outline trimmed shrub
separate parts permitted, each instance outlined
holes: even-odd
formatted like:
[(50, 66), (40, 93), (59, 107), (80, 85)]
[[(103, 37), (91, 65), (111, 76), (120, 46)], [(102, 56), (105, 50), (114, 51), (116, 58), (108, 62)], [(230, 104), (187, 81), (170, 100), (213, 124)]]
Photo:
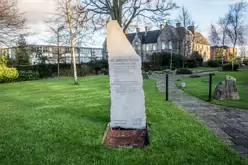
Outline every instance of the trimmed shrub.
[(57, 72), (57, 65), (44, 64), (41, 64), (37, 65), (32, 65), (20, 66), (16, 66), (16, 67), (20, 73), (20, 71), (22, 71), (31, 72), (29, 71), (34, 72), (38, 72), (40, 77), (40, 78), (44, 78), (53, 77), (53, 73)]
[(203, 62), (202, 65), (204, 67), (208, 67), (208, 62)]
[(108, 69), (103, 68), (102, 70), (101, 68), (101, 73), (105, 75), (109, 75), (109, 73)]
[(248, 59), (244, 59), (243, 61), (243, 65), (244, 63), (247, 67), (248, 63)]
[(148, 75), (152, 75), (152, 71), (150, 69), (148, 72)]
[(209, 60), (208, 62), (208, 66), (211, 67), (219, 67), (220, 66), (220, 62), (216, 60)]
[[(171, 57), (171, 53), (167, 52), (156, 52), (158, 53), (154, 53), (151, 55), (147, 55), (148, 61), (150, 62), (144, 62), (142, 63), (145, 71), (150, 71), (148, 70), (156, 71), (160, 71), (171, 68), (170, 67)], [(173, 54), (172, 57), (172, 69), (181, 68), (183, 64), (183, 56), (179, 54)]]
[(26, 71), (19, 71), (19, 76), (17, 80), (18, 81), (28, 81), (37, 80), (41, 77), (40, 76), (38, 72)]
[(53, 73), (52, 68), (50, 65), (44, 64), (38, 64), (37, 67), (38, 67), (36, 71), (33, 72), (38, 72), (38, 75), (41, 77), (39, 78), (44, 78), (53, 77)]
[(0, 83), (6, 83), (15, 81), (18, 77), (19, 76), (18, 72), (16, 68), (9, 68), (5, 66), (0, 66)]
[(203, 62), (203, 58), (201, 54), (200, 55), (198, 51), (194, 51), (192, 55), (192, 58), (196, 60), (198, 64), (198, 66), (202, 66)]
[(199, 65), (196, 59), (192, 58), (191, 58), (187, 60), (187, 64), (188, 68), (195, 68), (199, 67)]
[[(230, 63), (228, 64), (222, 65), (222, 70), (225, 71), (232, 71), (232, 64)], [(238, 71), (239, 67), (239, 64), (234, 64), (234, 71)]]
[[(36, 65), (32, 65), (20, 66), (16, 66), (17, 70), (20, 71), (27, 71), (38, 72), (40, 77), (41, 78), (45, 78), (57, 76), (58, 68), (57, 64), (40, 64)], [(84, 76), (96, 74), (100, 73), (102, 69), (104, 69), (108, 70), (108, 61), (106, 60), (99, 60), (97, 61), (93, 61), (88, 63), (82, 64), (77, 64), (77, 70), (78, 76)], [(73, 65), (71, 64), (62, 64), (61, 62), (60, 67), (60, 76), (67, 76), (72, 77), (74, 76), (73, 69)]]
[(178, 69), (176, 73), (177, 74), (192, 74), (192, 71), (186, 68), (180, 68), (182, 69)]

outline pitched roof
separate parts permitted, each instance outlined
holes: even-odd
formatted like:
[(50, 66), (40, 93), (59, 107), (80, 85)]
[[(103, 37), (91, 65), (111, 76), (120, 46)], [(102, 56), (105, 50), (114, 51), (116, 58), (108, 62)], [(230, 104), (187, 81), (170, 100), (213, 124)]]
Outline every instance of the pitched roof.
[(206, 45), (210, 45), (209, 41), (201, 34), (201, 33), (197, 32), (195, 34), (195, 39), (196, 43)]
[[(152, 43), (157, 43), (157, 40), (161, 32), (160, 30), (155, 30), (151, 31), (148, 31), (146, 35), (145, 36), (145, 32), (139, 32), (138, 34), (139, 39), (140, 37), (141, 42), (145, 44)], [(132, 42), (134, 39), (136, 35), (136, 33), (130, 33), (126, 35), (129, 41)]]
[[(139, 32), (138, 35), (139, 38), (143, 44), (156, 43), (157, 43), (157, 40), (161, 33), (161, 30), (155, 30), (151, 31), (148, 31), (146, 35), (145, 36), (145, 32)], [(176, 28), (176, 27), (170, 25), (166, 25), (165, 28), (169, 28), (172, 32), (173, 34), (173, 38), (179, 40), (183, 39), (184, 38), (186, 33), (190, 33), (188, 32), (190, 31), (183, 27)], [(206, 45), (210, 45), (210, 44), (207, 39), (198, 32), (196, 32), (195, 35), (195, 41), (200, 44)], [(130, 42), (131, 43), (132, 43), (136, 35), (136, 33), (130, 33), (126, 34), (127, 37)]]
[(211, 48), (222, 48), (227, 49), (231, 47), (226, 46), (219, 46), (215, 45), (217, 46), (211, 46)]
[(178, 27), (180, 28), (176, 28), (178, 34), (181, 39), (185, 37), (185, 34), (189, 31), (183, 27)]

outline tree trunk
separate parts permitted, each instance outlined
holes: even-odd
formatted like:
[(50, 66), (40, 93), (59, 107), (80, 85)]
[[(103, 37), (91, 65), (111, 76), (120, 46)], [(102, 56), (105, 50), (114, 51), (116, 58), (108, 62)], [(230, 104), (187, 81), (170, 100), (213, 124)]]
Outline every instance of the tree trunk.
[(57, 75), (58, 73), (57, 77), (60, 77), (60, 54), (59, 41), (59, 33), (58, 35), (58, 52), (57, 65)]
[(73, 32), (70, 12), (70, 7), (69, 0), (66, 0), (66, 1), (67, 17), (70, 29), (71, 39), (72, 54), (73, 60), (74, 77), (74, 84), (76, 85), (78, 84), (77, 71), (76, 64), (75, 49), (74, 35)]
[(233, 49), (232, 64), (232, 71), (234, 71), (234, 60), (235, 52), (235, 48), (236, 44), (234, 44)]

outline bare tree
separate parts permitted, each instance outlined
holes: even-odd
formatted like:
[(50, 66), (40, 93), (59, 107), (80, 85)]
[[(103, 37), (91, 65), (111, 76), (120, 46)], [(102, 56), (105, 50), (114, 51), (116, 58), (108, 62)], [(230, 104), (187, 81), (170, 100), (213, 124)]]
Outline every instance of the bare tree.
[(76, 61), (75, 50), (75, 35), (73, 29), (73, 25), (71, 15), (71, 0), (66, 0), (66, 7), (67, 15), (67, 19), (69, 26), (70, 32), (71, 44), (72, 50), (71, 48), (73, 58), (74, 74), (74, 82), (77, 86), (78, 82), (77, 73)]
[(227, 33), (228, 29), (228, 26), (230, 23), (229, 15), (224, 16), (226, 17), (221, 18), (218, 20), (218, 24), (220, 28), (220, 42), (222, 46), (226, 46), (228, 43), (229, 42)]
[(105, 25), (107, 20), (111, 19), (112, 20), (117, 20), (121, 27), (123, 27), (123, 31), (127, 31), (126, 30), (132, 22), (133, 21), (138, 17), (139, 17), (139, 19), (144, 21), (153, 23), (164, 22), (167, 16), (169, 16), (169, 11), (175, 8), (177, 8), (176, 4), (174, 3), (170, 0), (81, 0), (83, 4), (86, 4), (87, 6), (88, 11), (94, 16), (92, 20), (95, 25)]
[(228, 28), (227, 33), (230, 39), (230, 41), (233, 47), (232, 65), (232, 71), (234, 67), (234, 59), (235, 49), (237, 45), (241, 43), (244, 35), (245, 27), (244, 20), (245, 14), (247, 10), (247, 4), (244, 0), (241, 1), (234, 4), (230, 5), (228, 14), (229, 24)]
[[(73, 61), (74, 79), (74, 84), (78, 84), (77, 74), (75, 49), (76, 43), (78, 47), (82, 42), (88, 39), (89, 39), (89, 34), (91, 33), (92, 29), (88, 23), (91, 18), (90, 17), (87, 10), (86, 9), (86, 5), (84, 5), (77, 0), (57, 0), (57, 11), (56, 13), (52, 15), (52, 19), (46, 22), (50, 23), (58, 25), (56, 26), (63, 25), (64, 29), (63, 30), (63, 43), (66, 45), (70, 45), (71, 47), (71, 53)], [(54, 34), (57, 34), (56, 29), (54, 29)]]
[[(183, 27), (186, 28), (189, 26), (191, 26), (195, 24), (193, 20), (192, 19), (191, 15), (188, 10), (189, 9), (187, 9), (183, 6), (180, 10), (178, 15), (177, 22), (182, 23)], [(185, 31), (183, 42), (183, 69), (185, 66), (185, 58), (187, 58), (191, 44), (190, 40), (188, 38), (189, 34), (188, 36), (187, 31)]]
[(216, 26), (217, 25), (211, 24), (211, 28), (210, 35), (209, 37), (212, 44), (215, 45), (219, 45), (220, 43), (221, 38), (220, 38), (219, 34), (220, 35), (219, 31)]
[(247, 40), (244, 38), (241, 40), (240, 46), (239, 50), (240, 48), (240, 54), (241, 58), (245, 59), (248, 54)]
[(176, 20), (178, 20), (176, 21), (182, 23), (182, 24), (185, 28), (189, 26), (191, 26), (195, 24), (193, 20), (192, 19), (191, 15), (188, 10), (188, 9), (183, 6), (182, 6), (179, 12), (178, 17)]
[(12, 40), (20, 35), (20, 30), (24, 27), (25, 19), (23, 19), (22, 15), (23, 14), (19, 12), (17, 6), (17, 1), (15, 0), (9, 1), (11, 0), (1, 0), (0, 7), (0, 44), (7, 45), (11, 42), (12, 42)]
[[(49, 26), (49, 31), (51, 35), (46, 42), (50, 44), (57, 45), (57, 49), (55, 48), (54, 47), (52, 51), (53, 57), (55, 57), (57, 60), (57, 75), (59, 78), (60, 74), (60, 62), (62, 58), (63, 60), (63, 56), (62, 55), (66, 52), (62, 52), (60, 46), (61, 45), (66, 44), (65, 39), (66, 41), (66, 33), (67, 32), (63, 31), (64, 27), (63, 25), (55, 25), (59, 27), (54, 28), (54, 26)], [(48, 21), (47, 23), (49, 23)]]
[(228, 27), (230, 23), (230, 20), (229, 15), (226, 15), (226, 16), (219, 18), (218, 22), (217, 23), (218, 29), (215, 24), (214, 26), (212, 23), (211, 28), (210, 39), (213, 44), (218, 46), (221, 45), (222, 47), (221, 51), (222, 57), (222, 65), (224, 62), (224, 51), (223, 47), (227, 45), (229, 43), (228, 36)]

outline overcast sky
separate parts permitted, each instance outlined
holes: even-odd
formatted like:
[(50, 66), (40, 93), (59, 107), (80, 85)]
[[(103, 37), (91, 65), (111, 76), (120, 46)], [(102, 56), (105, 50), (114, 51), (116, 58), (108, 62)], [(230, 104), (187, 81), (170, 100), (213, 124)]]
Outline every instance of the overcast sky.
[[(198, 29), (205, 37), (209, 37), (209, 31), (211, 23), (215, 23), (219, 17), (223, 16), (228, 10), (228, 6), (238, 0), (173, 0), (180, 6), (184, 6), (188, 9), (191, 14), (193, 19), (199, 27)], [(36, 43), (38, 44), (43, 42), (41, 38), (45, 39), (48, 34), (46, 26), (43, 21), (48, 19), (50, 14), (55, 11), (55, 0), (18, 0), (18, 4), (21, 12), (26, 12), (25, 16), (28, 21), (28, 25), (30, 28), (31, 32), (38, 34), (31, 37), (30, 36), (28, 41), (32, 43)], [(178, 14), (178, 11), (172, 11), (171, 14), (171, 18), (172, 20), (176, 18)], [(104, 36), (99, 39), (97, 44), (96, 42), (94, 46), (101, 46), (102, 41), (103, 43)], [(248, 16), (246, 21), (248, 24)], [(153, 29), (157, 29), (154, 26)], [(145, 27), (140, 27), (143, 28)]]

